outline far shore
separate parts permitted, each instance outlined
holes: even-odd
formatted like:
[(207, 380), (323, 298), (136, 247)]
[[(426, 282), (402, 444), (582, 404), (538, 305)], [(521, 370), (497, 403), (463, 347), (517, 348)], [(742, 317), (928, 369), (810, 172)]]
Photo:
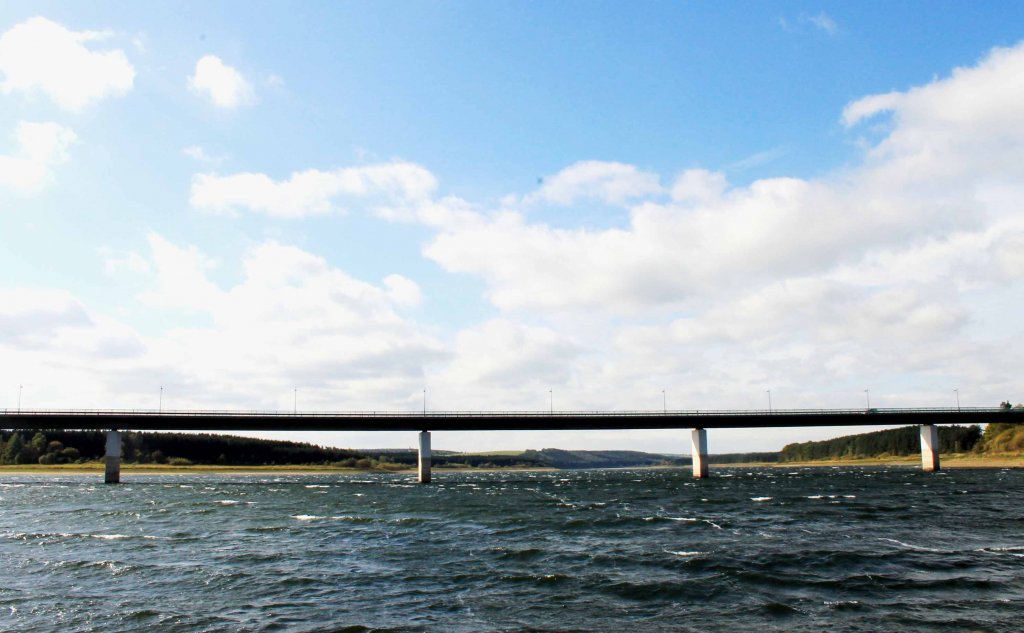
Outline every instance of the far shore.
[[(722, 464), (710, 463), (712, 468), (742, 468), (761, 467), (784, 468), (861, 466), (918, 466), (922, 463), (919, 457), (909, 456), (892, 456), (892, 457), (858, 458), (781, 462), (761, 462)], [(940, 468), (1024, 468), (1024, 454), (998, 455), (980, 455), (957, 453), (959, 454), (940, 454)]]
[[(365, 469), (324, 465), (263, 465), (241, 466), (204, 465), (128, 464), (122, 464), (121, 472), (128, 475), (135, 474), (186, 475), (190, 474), (293, 475), (329, 473), (350, 474), (394, 473), (399, 474), (415, 474), (415, 467), (395, 469)], [(710, 463), (711, 468), (827, 468), (849, 466), (915, 466), (921, 464), (918, 458), (907, 456), (878, 457), (788, 462)], [(943, 454), (940, 458), (942, 468), (1024, 468), (1024, 454), (995, 455)], [(47, 475), (90, 473), (102, 473), (105, 467), (101, 461), (73, 464), (49, 465), (34, 464), (0, 465), (0, 475), (18, 474)], [(473, 472), (556, 472), (560, 469), (548, 467), (495, 467), (489, 468), (433, 467), (433, 473)], [(624, 467), (628, 469), (669, 469), (676, 468), (688, 470), (690, 466), (660, 466)]]
[[(365, 469), (350, 467), (337, 467), (325, 465), (259, 465), (243, 466), (197, 465), (176, 466), (156, 464), (122, 464), (121, 469), (122, 475), (143, 475), (147, 474), (168, 475), (212, 474), (265, 475), (292, 475), (329, 473), (350, 474), (376, 474), (387, 473), (413, 475), (417, 472), (415, 467), (396, 469)], [(77, 464), (47, 465), (30, 464), (20, 465), (0, 465), (0, 475), (11, 474), (51, 475), (104, 473), (105, 465), (100, 462), (88, 462)], [(559, 469), (542, 467), (476, 468), (456, 468), (432, 467), (433, 473), (469, 472), (537, 472), (556, 471)]]

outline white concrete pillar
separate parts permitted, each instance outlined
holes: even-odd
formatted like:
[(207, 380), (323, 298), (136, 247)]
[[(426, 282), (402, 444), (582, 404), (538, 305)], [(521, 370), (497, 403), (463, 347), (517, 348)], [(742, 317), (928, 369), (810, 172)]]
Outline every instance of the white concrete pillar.
[(922, 459), (922, 467), (924, 472), (932, 472), (940, 470), (938, 427), (935, 425), (927, 424), (920, 427), (920, 432)]
[(122, 451), (121, 436), (120, 432), (116, 430), (111, 430), (107, 432), (105, 450), (105, 483), (112, 484), (120, 483), (120, 467)]
[(431, 450), (430, 435), (429, 431), (422, 431), (419, 435), (418, 472), (418, 483), (430, 483), (431, 479)]
[(693, 475), (696, 478), (707, 478), (709, 475), (707, 445), (707, 436), (706, 429), (700, 428), (696, 428), (691, 431), (692, 448), (691, 453), (692, 457)]

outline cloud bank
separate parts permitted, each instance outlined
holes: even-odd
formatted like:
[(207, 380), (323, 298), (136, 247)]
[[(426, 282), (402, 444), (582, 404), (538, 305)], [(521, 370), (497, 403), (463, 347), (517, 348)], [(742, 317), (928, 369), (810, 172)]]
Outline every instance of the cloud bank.
[[(721, 172), (695, 168), (666, 176), (626, 163), (585, 160), (553, 173), (534, 191), (512, 193), (496, 204), (439, 194), (438, 177), (411, 161), (296, 171), (283, 177), (256, 172), (195, 174), (189, 201), (199, 211), (292, 220), (345, 211), (424, 226), (422, 254), (445, 274), (481, 285), (491, 313), (454, 331), (439, 331), (420, 321), (419, 308), (443, 302), (422, 282), (393, 272), (376, 281), (360, 280), (314, 253), (274, 240), (260, 240), (240, 256), (237, 278), (227, 283), (214, 273), (220, 265), (199, 250), (152, 233), (144, 250), (109, 262), (112, 273), (132, 275), (144, 288), (133, 300), (140, 308), (167, 315), (169, 327), (141, 333), (60, 291), (17, 291), (17, 310), (0, 313), (5, 327), (20, 334), (0, 340), (8, 383), (19, 384), (10, 367), (26, 367), (34, 380), (49, 381), (89, 371), (88, 388), (130, 400), (170, 382), (201, 406), (279, 406), (297, 385), (311, 408), (416, 408), (426, 387), (434, 409), (543, 409), (552, 393), (558, 409), (658, 409), (664, 388), (671, 408), (763, 408), (765, 391), (771, 388), (777, 407), (860, 406), (867, 387), (876, 406), (949, 404), (955, 386), (971, 404), (994, 404), (1021, 391), (1012, 349), (1024, 333), (1024, 208), (1024, 45), (993, 51), (978, 63), (912, 89), (854, 99), (837, 117), (864, 151), (856, 162), (818, 178), (779, 177), (735, 185)], [(595, 204), (620, 210), (609, 226), (564, 227), (546, 220), (545, 210), (585, 210)], [(742, 438), (736, 434), (730, 449), (765, 448)], [(651, 448), (681, 439), (667, 433), (653, 438)], [(72, 351), (54, 352), (64, 340)]]

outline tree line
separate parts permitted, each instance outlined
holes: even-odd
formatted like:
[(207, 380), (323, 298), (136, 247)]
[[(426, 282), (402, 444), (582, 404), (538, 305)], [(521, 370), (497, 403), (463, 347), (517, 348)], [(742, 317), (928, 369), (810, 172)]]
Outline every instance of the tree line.
[[(920, 454), (920, 441), (919, 426), (911, 426), (847, 436), (820, 441), (810, 441), (785, 445), (780, 454), (780, 462), (872, 457), (905, 456)], [(939, 451), (945, 453), (960, 453), (972, 451), (983, 435), (979, 425), (963, 426), (955, 425), (938, 427), (939, 443)]]
[[(414, 449), (357, 450), (324, 447), (298, 442), (213, 434), (124, 432), (122, 436), (122, 462), (128, 464), (213, 465), (236, 466), (272, 465), (324, 465), (365, 469), (395, 470), (412, 467), (417, 463), (418, 455)], [(557, 449), (544, 449), (505, 454), (478, 454), (435, 451), (432, 456), (433, 466), (463, 468), (599, 468), (690, 464), (690, 458), (629, 451), (573, 451)], [(106, 431), (33, 430), (0, 431), (0, 464), (71, 464), (102, 460), (105, 453)]]
[[(127, 463), (151, 464), (252, 465), (271, 465), (278, 464), (305, 465), (338, 463), (353, 466), (365, 456), (354, 450), (322, 447), (307, 443), (223, 435), (201, 434), (124, 432), (122, 436), (122, 462)], [(0, 464), (59, 464), (88, 462), (102, 459), (105, 453), (106, 431), (72, 431), (52, 430), (30, 431), (0, 431)]]

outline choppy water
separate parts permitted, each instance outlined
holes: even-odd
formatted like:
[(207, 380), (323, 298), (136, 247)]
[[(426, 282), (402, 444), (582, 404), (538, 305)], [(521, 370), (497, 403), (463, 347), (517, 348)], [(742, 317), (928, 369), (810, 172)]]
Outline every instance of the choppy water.
[(0, 630), (9, 631), (673, 631), (821, 631), (1021, 630), (1024, 608), (1024, 472), (1004, 470), (949, 471), (930, 475), (907, 468), (881, 469), (717, 470), (711, 480), (695, 481), (684, 470), (437, 474), (433, 486), (415, 486), (403, 475), (256, 477), (234, 476), (128, 476), (122, 486), (104, 486), (95, 475), (67, 477), (0, 476)]

